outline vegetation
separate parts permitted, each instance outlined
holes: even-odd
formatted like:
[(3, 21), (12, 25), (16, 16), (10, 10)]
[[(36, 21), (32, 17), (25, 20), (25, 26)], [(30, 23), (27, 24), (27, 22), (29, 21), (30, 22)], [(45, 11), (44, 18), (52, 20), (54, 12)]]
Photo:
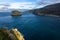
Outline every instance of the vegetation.
[(0, 40), (2, 40), (2, 36), (0, 34)]
[(10, 39), (6, 31), (8, 30), (1, 28), (0, 29), (0, 40), (10, 40)]
[(52, 4), (39, 9), (37, 9), (33, 10), (33, 13), (36, 14), (41, 15), (39, 14), (48, 15), (56, 15), (60, 16), (60, 3), (55, 3), (57, 4)]
[(21, 16), (21, 12), (20, 12), (17, 10), (13, 10), (11, 15), (14, 16)]
[(9, 30), (6, 28), (0, 28), (0, 40), (24, 40), (23, 36), (21, 34), (18, 30), (13, 28), (14, 29)]

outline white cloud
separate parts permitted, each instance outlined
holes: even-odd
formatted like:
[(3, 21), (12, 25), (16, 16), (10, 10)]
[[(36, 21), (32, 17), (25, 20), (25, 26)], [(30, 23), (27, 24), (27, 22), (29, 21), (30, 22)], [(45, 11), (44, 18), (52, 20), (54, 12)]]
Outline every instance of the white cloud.
[(5, 6), (0, 6), (0, 9), (4, 7)]
[[(31, 9), (35, 8), (35, 5), (36, 6), (36, 9), (37, 8), (42, 7), (44, 6), (40, 6), (43, 5), (49, 4), (56, 3), (60, 2), (60, 0), (37, 0), (37, 3), (35, 2), (12, 2), (10, 0), (7, 1), (8, 0), (4, 0), (7, 2), (6, 2), (2, 1), (4, 2), (0, 2), (1, 6), (0, 4), (0, 10), (3, 9), (3, 10), (6, 9)], [(40, 4), (42, 4), (37, 6), (36, 5), (37, 5), (38, 1)], [(9, 3), (8, 1), (10, 1)]]
[(43, 4), (46, 5), (44, 4), (49, 4), (60, 3), (60, 0), (37, 0), (37, 3)]
[(0, 3), (0, 11), (10, 11), (14, 9), (33, 9), (35, 7), (35, 3), (33, 2), (13, 2), (15, 3), (11, 3), (5, 4), (7, 3), (3, 4), (5, 3)]
[(32, 9), (34, 7), (34, 3), (30, 2), (20, 2), (18, 3), (11, 3), (9, 7), (7, 8), (12, 9)]

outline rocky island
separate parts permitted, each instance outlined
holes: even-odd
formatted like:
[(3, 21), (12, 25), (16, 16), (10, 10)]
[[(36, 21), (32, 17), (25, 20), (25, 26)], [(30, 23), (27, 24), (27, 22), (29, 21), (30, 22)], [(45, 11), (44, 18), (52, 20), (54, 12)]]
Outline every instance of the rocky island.
[(24, 40), (24, 38), (22, 34), (16, 29), (18, 28), (13, 28), (9, 30), (10, 29), (4, 28), (0, 28), (0, 40)]
[(11, 15), (14, 16), (21, 16), (22, 15), (20, 11), (16, 10), (13, 10)]
[(60, 3), (55, 3), (57, 4), (53, 4), (45, 6), (45, 7), (33, 10), (33, 14), (40, 15), (44, 15), (49, 16), (47, 15), (52, 16), (60, 16)]

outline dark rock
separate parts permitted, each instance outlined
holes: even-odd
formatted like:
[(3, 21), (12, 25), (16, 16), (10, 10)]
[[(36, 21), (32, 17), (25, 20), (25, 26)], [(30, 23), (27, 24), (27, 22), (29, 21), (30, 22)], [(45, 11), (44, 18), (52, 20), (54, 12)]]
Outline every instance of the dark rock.
[(34, 15), (35, 14), (42, 15), (46, 15), (50, 14), (55, 15), (60, 15), (60, 3), (55, 3), (57, 4), (52, 4), (39, 9), (37, 9), (33, 10)]
[(20, 12), (17, 10), (13, 10), (11, 15), (14, 16), (21, 16), (22, 15), (21, 12)]

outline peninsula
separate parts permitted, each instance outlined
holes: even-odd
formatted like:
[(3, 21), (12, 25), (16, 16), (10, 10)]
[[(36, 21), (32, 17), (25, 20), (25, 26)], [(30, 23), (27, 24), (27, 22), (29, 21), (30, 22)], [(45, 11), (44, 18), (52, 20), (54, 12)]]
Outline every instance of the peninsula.
[(48, 5), (42, 8), (36, 9), (33, 10), (33, 14), (40, 15), (44, 15), (49, 16), (47, 15), (54, 16), (60, 16), (60, 3), (56, 3), (54, 4)]

